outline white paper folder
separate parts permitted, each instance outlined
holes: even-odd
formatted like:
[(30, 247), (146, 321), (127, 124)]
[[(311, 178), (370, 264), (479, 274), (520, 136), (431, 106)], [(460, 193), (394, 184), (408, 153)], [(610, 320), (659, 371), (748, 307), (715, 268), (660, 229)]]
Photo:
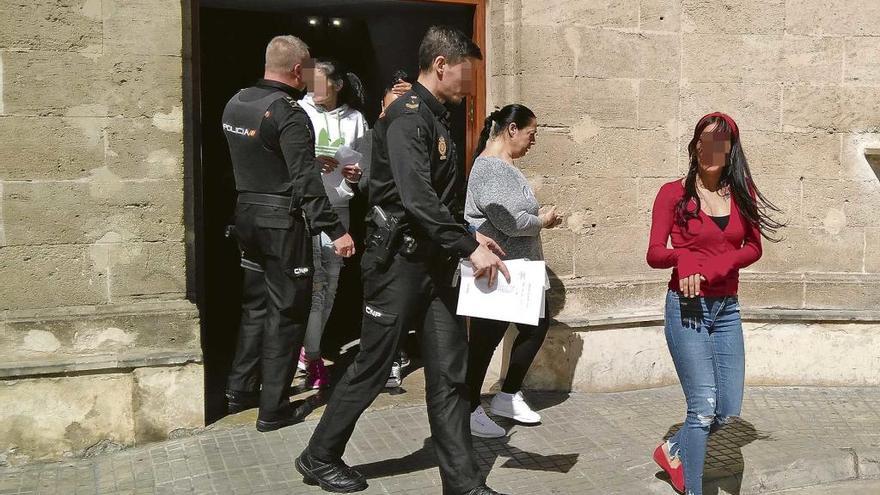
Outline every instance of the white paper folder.
[(472, 265), (466, 261), (461, 262), (460, 290), (457, 311), (458, 315), (533, 325), (537, 325), (539, 320), (543, 316), (545, 288), (547, 278), (545, 261), (505, 260), (512, 281), (508, 282), (499, 271), (495, 287), (488, 287), (488, 277), (474, 278)]

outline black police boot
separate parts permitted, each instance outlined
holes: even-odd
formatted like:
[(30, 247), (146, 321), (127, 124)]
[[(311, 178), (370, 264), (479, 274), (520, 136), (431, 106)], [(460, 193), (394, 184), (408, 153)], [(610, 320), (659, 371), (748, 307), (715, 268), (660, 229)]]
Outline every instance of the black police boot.
[(261, 432), (273, 431), (285, 427), (300, 423), (303, 421), (308, 413), (304, 408), (291, 406), (282, 411), (271, 420), (261, 419), (257, 418), (256, 429)]
[(465, 493), (464, 495), (505, 495), (495, 491), (484, 484), (473, 489)]
[(296, 470), (303, 475), (303, 480), (306, 484), (319, 486), (325, 491), (336, 493), (349, 493), (362, 491), (366, 489), (368, 485), (364, 476), (341, 461), (329, 463), (316, 459), (305, 450), (295, 461)]
[(249, 409), (259, 407), (259, 392), (248, 392), (227, 390), (225, 394), (227, 399), (227, 414), (234, 414)]

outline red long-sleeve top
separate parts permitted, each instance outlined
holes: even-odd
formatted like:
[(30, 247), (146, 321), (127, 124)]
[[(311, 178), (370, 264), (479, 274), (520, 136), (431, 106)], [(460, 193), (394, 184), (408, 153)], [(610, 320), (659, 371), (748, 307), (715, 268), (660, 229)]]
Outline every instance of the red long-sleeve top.
[[(710, 217), (700, 210), (698, 218), (689, 219), (686, 230), (675, 223), (675, 206), (686, 192), (680, 179), (663, 185), (657, 194), (653, 207), (649, 245), (646, 258), (649, 265), (654, 268), (673, 268), (669, 289), (680, 292), (679, 279), (695, 274), (701, 274), (707, 281), (701, 283), (700, 296), (717, 297), (737, 295), (739, 271), (757, 261), (762, 256), (762, 246), (759, 226), (752, 224), (742, 217), (733, 196), (730, 202), (730, 220), (723, 232)], [(696, 202), (692, 199), (688, 206), (692, 212), (696, 207)], [(667, 247), (670, 238), (672, 248)]]

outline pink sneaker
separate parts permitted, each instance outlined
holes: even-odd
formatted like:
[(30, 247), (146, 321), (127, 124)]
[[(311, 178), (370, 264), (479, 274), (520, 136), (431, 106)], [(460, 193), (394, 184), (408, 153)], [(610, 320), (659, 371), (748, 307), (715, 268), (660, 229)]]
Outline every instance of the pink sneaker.
[(308, 368), (308, 360), (306, 357), (304, 348), (302, 348), (298, 360), (297, 369), (302, 372), (306, 372)]
[(308, 363), (307, 377), (305, 382), (306, 388), (314, 389), (316, 390), (326, 388), (330, 385), (329, 379), (329, 375), (321, 358), (314, 359)]

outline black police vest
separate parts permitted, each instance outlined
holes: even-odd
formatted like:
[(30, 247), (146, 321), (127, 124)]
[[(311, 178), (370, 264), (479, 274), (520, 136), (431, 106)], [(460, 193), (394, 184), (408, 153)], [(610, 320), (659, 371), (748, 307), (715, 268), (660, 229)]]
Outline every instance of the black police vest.
[(255, 88), (247, 88), (238, 92), (226, 105), (222, 118), (222, 125), (229, 147), (234, 173), (236, 189), (241, 192), (275, 193), (273, 194), (289, 193), (292, 180), (283, 157), (264, 146), (260, 130), (263, 119), (270, 106), (277, 100), (288, 95), (282, 91), (275, 91), (261, 98), (246, 102), (241, 97), (252, 91), (262, 91)]

